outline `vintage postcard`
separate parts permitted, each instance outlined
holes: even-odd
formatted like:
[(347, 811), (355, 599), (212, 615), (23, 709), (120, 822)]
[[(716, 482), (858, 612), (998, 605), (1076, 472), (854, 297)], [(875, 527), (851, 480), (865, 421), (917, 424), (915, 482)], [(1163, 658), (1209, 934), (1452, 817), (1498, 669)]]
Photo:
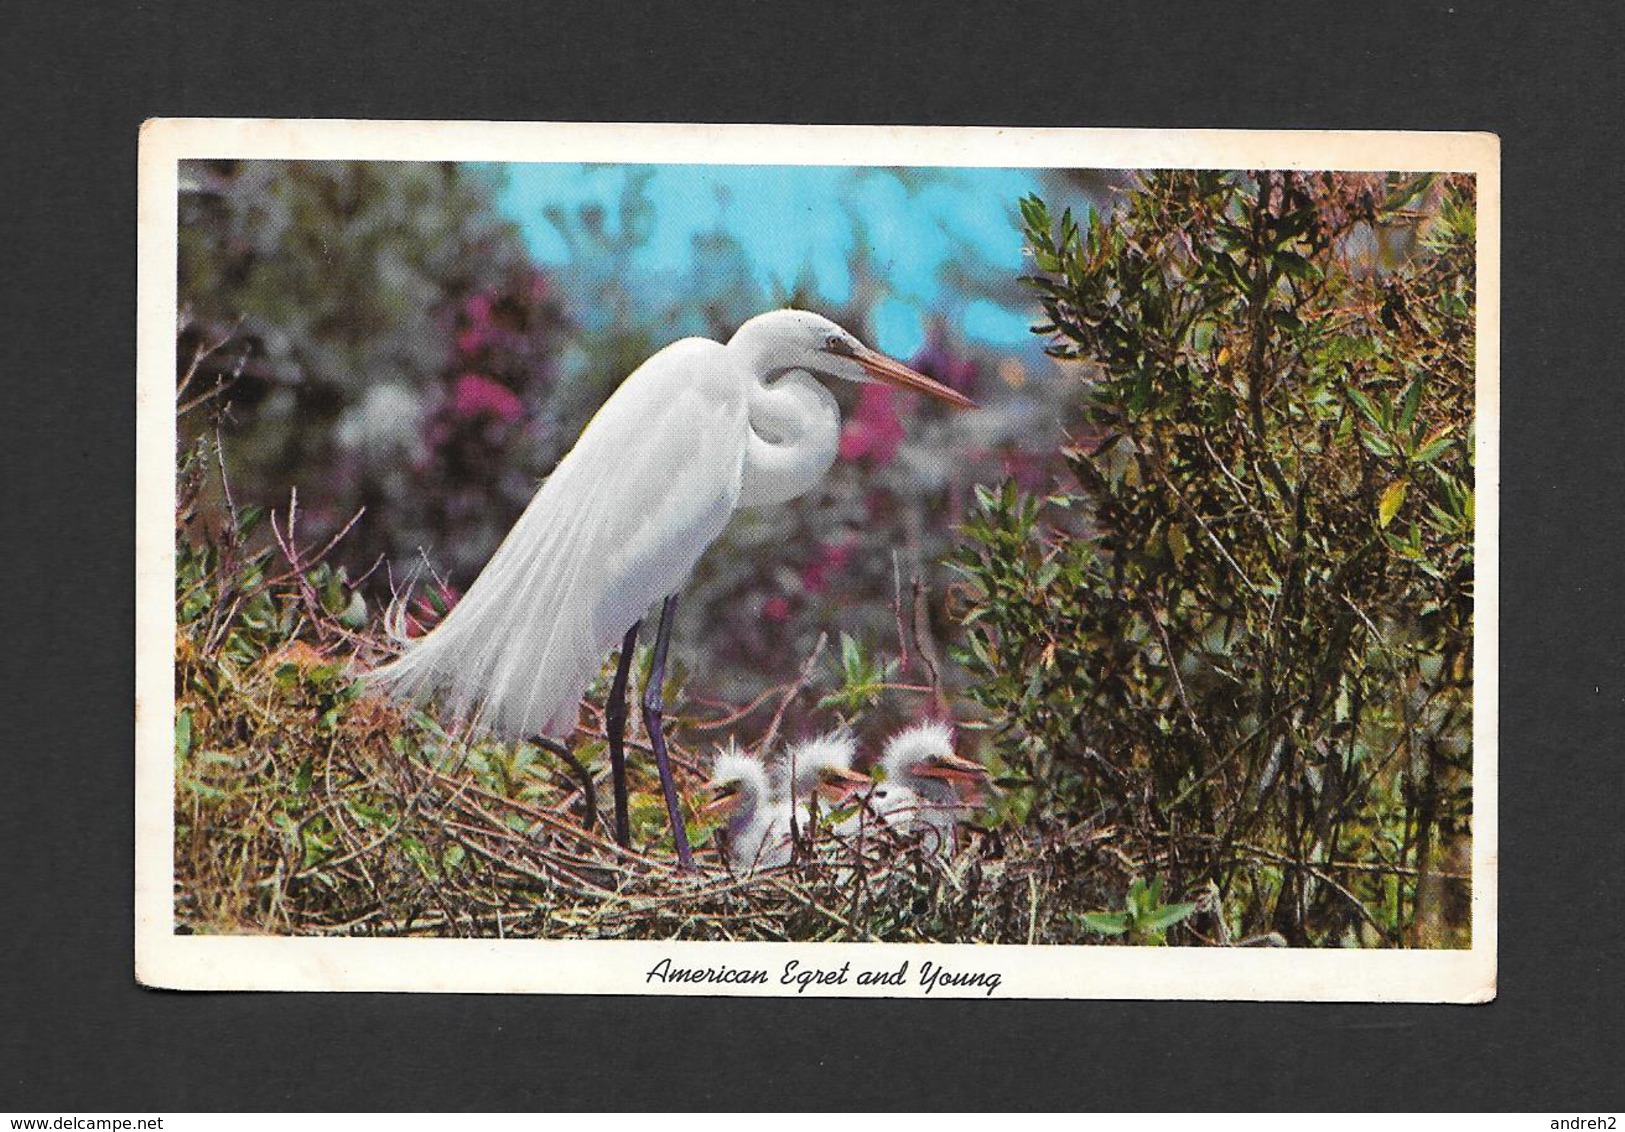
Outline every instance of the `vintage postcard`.
[(1496, 979), (1499, 149), (1490, 135), (155, 119), (140, 137), (136, 977), (169, 988), (1016, 998), (1193, 998), (1481, 1002)]

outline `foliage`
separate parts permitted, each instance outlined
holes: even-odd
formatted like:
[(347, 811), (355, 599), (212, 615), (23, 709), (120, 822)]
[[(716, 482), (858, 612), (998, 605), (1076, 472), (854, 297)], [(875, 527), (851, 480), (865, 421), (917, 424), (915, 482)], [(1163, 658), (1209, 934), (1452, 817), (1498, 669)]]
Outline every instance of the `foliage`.
[(1164, 904), (1161, 899), (1163, 880), (1159, 876), (1148, 884), (1143, 878), (1135, 878), (1129, 886), (1123, 911), (1085, 913), (1081, 918), (1084, 926), (1091, 931), (1110, 936), (1126, 935), (1138, 943), (1163, 944), (1167, 930), (1183, 920), (1198, 908), (1197, 902)]
[(1078, 488), (1044, 497), (980, 489), (961, 553), (969, 694), (987, 709), (1004, 757), (1039, 783), (1051, 814), (1110, 821), (1161, 866), (1177, 890), (1217, 886), (1216, 909), (1175, 927), (1189, 939), (1279, 935), (1292, 944), (1371, 943), (1458, 946), (1467, 942), (1466, 886), (1440, 878), (1456, 869), (1470, 823), (1474, 240), (1474, 185), (1466, 178), (1196, 172), (1148, 175), (1111, 215), (1055, 216), (1035, 197), (1021, 205), (1052, 352), (1087, 376), (1089, 432), (1064, 454)]
[(839, 708), (847, 714), (855, 714), (878, 704), (887, 686), (886, 682), (896, 674), (898, 662), (894, 660), (882, 660), (850, 635), (841, 634), (839, 663), (841, 681), (836, 690), (819, 701), (818, 708)]

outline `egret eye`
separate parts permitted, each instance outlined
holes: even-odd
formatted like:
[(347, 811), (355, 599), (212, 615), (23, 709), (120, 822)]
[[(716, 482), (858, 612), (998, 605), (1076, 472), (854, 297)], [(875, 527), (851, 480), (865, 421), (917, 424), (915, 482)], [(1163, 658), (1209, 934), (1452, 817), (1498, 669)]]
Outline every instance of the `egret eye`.
[(855, 342), (839, 334), (831, 334), (826, 338), (823, 348), (826, 352), (849, 356), (855, 353)]

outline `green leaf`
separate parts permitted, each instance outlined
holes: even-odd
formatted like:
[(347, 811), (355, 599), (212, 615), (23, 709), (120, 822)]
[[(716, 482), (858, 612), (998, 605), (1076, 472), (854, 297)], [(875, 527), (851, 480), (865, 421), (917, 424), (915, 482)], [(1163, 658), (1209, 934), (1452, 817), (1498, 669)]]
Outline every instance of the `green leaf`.
[(1395, 453), (1394, 447), (1376, 433), (1366, 430), (1362, 430), (1361, 437), (1362, 444), (1374, 454), (1380, 457), (1392, 457)]
[(1385, 528), (1389, 525), (1403, 504), (1408, 491), (1408, 480), (1395, 480), (1384, 492), (1379, 504), (1378, 518), (1380, 527)]
[(177, 758), (183, 760), (188, 756), (192, 748), (193, 734), (193, 720), (190, 708), (181, 710), (177, 715), (175, 722), (175, 745)]
[(1417, 451), (1414, 456), (1414, 460), (1420, 464), (1428, 464), (1448, 450), (1452, 446), (1453, 440), (1451, 436), (1446, 433), (1424, 443)]
[(1374, 425), (1382, 428), (1383, 422), (1370, 399), (1363, 392), (1351, 386), (1346, 391), (1350, 399), (1363, 416)]
[(354, 591), (346, 608), (339, 618), (340, 622), (347, 628), (356, 629), (364, 628), (368, 619), (367, 605), (364, 597), (360, 591)]
[(196, 795), (205, 801), (216, 802), (224, 800), (227, 796), (225, 792), (218, 788), (195, 780), (190, 780), (184, 783), (184, 788), (191, 793)]
[(1321, 273), (1318, 268), (1303, 256), (1295, 252), (1287, 251), (1281, 251), (1276, 258), (1277, 262), (1287, 276), (1301, 280), (1311, 280), (1319, 277)]
[(1425, 379), (1419, 375), (1411, 384), (1405, 394), (1402, 404), (1399, 426), (1400, 431), (1406, 431), (1410, 430), (1415, 420), (1421, 401), (1425, 385)]
[(1198, 905), (1192, 901), (1158, 907), (1142, 918), (1136, 926), (1146, 932), (1161, 931), (1178, 923), (1190, 915)]
[(418, 869), (426, 879), (434, 879), (437, 875), (436, 865), (428, 849), (419, 839), (410, 836), (401, 838), (399, 844), (403, 853)]
[(1176, 568), (1182, 567), (1189, 549), (1189, 545), (1182, 525), (1175, 523), (1169, 526), (1167, 533), (1167, 543), (1174, 560)]
[(355, 799), (346, 801), (346, 807), (364, 826), (375, 827), (383, 827), (391, 824), (392, 818), (390, 814), (377, 806)]
[(319, 687), (329, 684), (342, 673), (342, 665), (337, 663), (327, 663), (312, 666), (306, 673), (306, 679), (311, 685)]
[(849, 674), (860, 670), (862, 666), (862, 658), (861, 647), (855, 639), (848, 634), (842, 633), (840, 642), (841, 656), (843, 669)]
[(1129, 926), (1129, 917), (1127, 912), (1107, 913), (1097, 913), (1084, 913), (1081, 918), (1083, 925), (1089, 930), (1099, 934), (1115, 936), (1127, 933)]

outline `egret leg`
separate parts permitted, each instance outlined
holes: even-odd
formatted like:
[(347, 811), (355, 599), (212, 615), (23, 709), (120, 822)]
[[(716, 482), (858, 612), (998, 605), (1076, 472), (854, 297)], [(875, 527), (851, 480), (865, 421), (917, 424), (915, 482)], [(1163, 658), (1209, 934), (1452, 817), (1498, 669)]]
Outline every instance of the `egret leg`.
[(627, 718), (627, 690), (630, 666), (636, 650), (636, 643), (641, 624), (641, 618), (628, 630), (623, 641), (606, 708), (606, 725), (611, 763), (614, 805), (615, 841), (624, 848), (630, 845), (628, 802), (628, 789), (624, 748), (624, 737)]
[(679, 595), (673, 594), (665, 599), (658, 628), (650, 675), (645, 686), (643, 704), (646, 725), (654, 752), (680, 867), (685, 869), (692, 868), (691, 852), (680, 810), (663, 731), (663, 680), (671, 627)]

